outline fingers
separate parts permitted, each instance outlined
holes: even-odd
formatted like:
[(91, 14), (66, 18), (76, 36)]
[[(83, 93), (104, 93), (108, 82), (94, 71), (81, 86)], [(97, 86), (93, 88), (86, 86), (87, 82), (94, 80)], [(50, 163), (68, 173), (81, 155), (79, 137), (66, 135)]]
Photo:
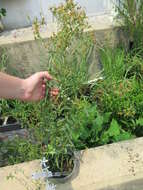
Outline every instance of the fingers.
[[(46, 81), (49, 80), (53, 80), (51, 79), (55, 80), (57, 80), (53, 78), (47, 71), (42, 71), (44, 72), (39, 72), (35, 74), (38, 76), (38, 81), (40, 78), (40, 85), (42, 85), (41, 93), (40, 94), (40, 98), (39, 99), (41, 100), (45, 98), (46, 94)], [(57, 97), (59, 93), (59, 89), (57, 88), (52, 88), (49, 93), (50, 93), (51, 98), (56, 98)]]
[(42, 88), (41, 99), (44, 99), (46, 95), (46, 84), (42, 84)]
[(44, 90), (45, 92), (46, 88), (46, 84), (42, 84), (42, 90)]
[(41, 79), (44, 80), (42, 79), (51, 80), (53, 79), (51, 75), (46, 71), (42, 71), (44, 72), (40, 72), (38, 73)]

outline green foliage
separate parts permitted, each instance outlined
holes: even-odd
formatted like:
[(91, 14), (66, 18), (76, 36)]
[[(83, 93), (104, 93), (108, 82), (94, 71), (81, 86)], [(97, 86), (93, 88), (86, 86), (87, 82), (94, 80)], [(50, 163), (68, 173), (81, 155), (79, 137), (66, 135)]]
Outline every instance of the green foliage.
[(127, 140), (133, 138), (134, 136), (129, 132), (127, 132), (123, 130), (115, 119), (112, 119), (111, 123), (107, 131), (105, 131), (101, 137), (101, 140), (102, 144), (111, 143), (111, 142), (115, 142), (123, 140)]
[(141, 129), (135, 130), (139, 127), (136, 121), (137, 119), (142, 118), (143, 108), (143, 96), (142, 73), (142, 68), (143, 62), (142, 58), (138, 55), (134, 55), (126, 54), (122, 51), (118, 49), (113, 50), (108, 48), (103, 50), (106, 52), (101, 52), (101, 58), (103, 66), (104, 75), (106, 80), (104, 80), (96, 85), (95, 86), (94, 91), (93, 100), (97, 102), (98, 108), (102, 113), (111, 112), (114, 118), (120, 125), (121, 129), (138, 136)]
[(100, 113), (95, 103), (93, 104), (92, 104), (85, 100), (81, 101), (82, 100), (78, 100), (78, 103), (73, 107), (73, 111), (67, 122), (67, 124), (69, 127), (69, 132), (72, 138), (72, 141), (77, 149), (79, 150), (87, 148), (95, 147), (101, 145), (119, 141), (121, 140), (125, 140), (130, 139), (134, 137), (134, 135), (132, 135), (130, 131), (125, 131), (125, 130), (121, 128), (116, 119), (113, 119), (113, 117), (112, 112), (108, 112)]
[(126, 63), (128, 67), (126, 73), (126, 77), (129, 78), (133, 78), (133, 77), (137, 80), (139, 81), (143, 79), (143, 61), (142, 57), (137, 54), (133, 55), (135, 56), (127, 56), (126, 59)]
[[(1, 100), (0, 103), (1, 108), (0, 112), (2, 116), (12, 116), (21, 121), (23, 127), (25, 127), (29, 130), (31, 141), (17, 140), (1, 145), (1, 149), (4, 154), (2, 159), (7, 160), (11, 164), (34, 159), (44, 156), (49, 160), (51, 170), (56, 171), (71, 170), (73, 165), (73, 153), (75, 149), (79, 150), (119, 141), (133, 138), (137, 136), (143, 135), (142, 129), (143, 125), (143, 85), (142, 81), (143, 71), (143, 62), (142, 57), (137, 54), (127, 54), (123, 49), (115, 48), (116, 49), (106, 48), (100, 49), (100, 58), (103, 69), (103, 73), (104, 79), (92, 84), (87, 84), (88, 76), (88, 66), (89, 58), (92, 52), (94, 44), (91, 34), (83, 31), (89, 28), (84, 11), (72, 0), (66, 0), (64, 4), (50, 9), (57, 21), (59, 28), (58, 32), (51, 37), (48, 43), (43, 41), (39, 32), (39, 25), (36, 20), (35, 24), (34, 22), (36, 39), (40, 40), (47, 50), (48, 53), (46, 58), (47, 64), (47, 69), (56, 79), (47, 83), (46, 99), (38, 103), (24, 103), (17, 101), (11, 101)], [(60, 88), (60, 94), (55, 98), (50, 98), (50, 88)], [(131, 31), (130, 35), (133, 39), (135, 31)], [(7, 147), (5, 152), (5, 147)]]
[(143, 43), (142, 37), (143, 33), (143, 0), (122, 0), (120, 3), (120, 7), (115, 7), (117, 8), (118, 16), (121, 22), (119, 23), (124, 25), (123, 26), (123, 27), (126, 31), (130, 41), (133, 42), (133, 48), (141, 49), (140, 48), (142, 47)]
[(114, 80), (123, 79), (124, 77), (126, 67), (125, 62), (125, 52), (121, 49), (118, 48), (110, 50), (112, 49), (108, 47), (100, 49), (100, 58), (103, 68), (103, 74), (107, 81), (108, 79), (110, 80)]
[(0, 19), (1, 19), (6, 16), (6, 9), (2, 8), (0, 10)]
[(69, 0), (57, 7), (52, 7), (51, 10), (58, 24), (58, 30), (57, 34), (53, 34), (48, 43), (44, 44), (47, 49), (48, 53), (46, 59), (48, 58), (47, 69), (56, 79), (55, 82), (51, 82), (47, 84), (48, 88), (56, 87), (60, 88), (60, 94), (57, 98), (52, 101), (49, 100), (49, 96), (47, 92), (47, 97), (45, 102), (43, 102), (42, 109), (42, 122), (45, 126), (41, 128), (46, 133), (42, 132), (42, 138), (45, 145), (46, 152), (45, 153), (46, 157), (54, 163), (52, 168), (58, 168), (59, 170), (63, 170), (64, 162), (66, 162), (66, 158), (65, 155), (72, 155), (74, 147), (71, 136), (69, 136), (69, 129), (67, 125), (67, 119), (71, 113), (71, 109), (73, 100), (79, 95), (80, 88), (83, 84), (88, 78), (88, 60), (91, 53), (92, 53), (93, 41), (91, 34), (86, 33), (83, 31), (89, 28), (86, 16), (84, 11), (72, 0)]
[(4, 162), (1, 164), (14, 164), (23, 162), (28, 161), (30, 161), (34, 159), (40, 159), (42, 155), (40, 147), (41, 146), (37, 144), (33, 144), (27, 140), (22, 139), (18, 138), (15, 138), (14, 140), (1, 143), (0, 144), (0, 158), (1, 162)]
[[(87, 81), (88, 75), (88, 58), (92, 52), (93, 42), (92, 37), (89, 33), (84, 33), (84, 29), (88, 29), (88, 25), (85, 13), (81, 8), (71, 0), (68, 0), (63, 4), (57, 7), (51, 8), (52, 13), (57, 20), (59, 28), (58, 32), (50, 38), (48, 43), (44, 42), (41, 37), (39, 31), (40, 25), (36, 19), (33, 25), (35, 38), (42, 42), (48, 53), (46, 58), (47, 62), (47, 69), (56, 79), (53, 81), (47, 83), (47, 88), (46, 99), (38, 104), (22, 103), (18, 101), (13, 101), (10, 105), (12, 104), (12, 109), (8, 109), (10, 103), (4, 102), (7, 106), (3, 114), (12, 116), (19, 119), (22, 123), (22, 127), (27, 127), (30, 132), (32, 139), (42, 147), (42, 154), (48, 158), (49, 162), (52, 163), (52, 170), (57, 170), (70, 169), (72, 165), (71, 156), (73, 154), (74, 146), (71, 138), (68, 131), (69, 129), (66, 123), (69, 116), (71, 112), (72, 101), (79, 95), (80, 87), (82, 86), (83, 82)], [(60, 88), (60, 94), (57, 98), (49, 99), (49, 93), (50, 89), (56, 87)], [(63, 163), (67, 163), (66, 165)]]
[(142, 126), (143, 126), (143, 118), (140, 118), (136, 120), (136, 124)]
[(88, 59), (92, 51), (93, 44), (93, 40), (90, 34), (83, 31), (89, 28), (86, 16), (84, 11), (76, 4), (75, 4), (73, 0), (69, 0), (59, 6), (51, 8), (54, 17), (56, 18), (59, 28), (58, 32), (51, 37), (47, 46), (48, 48), (48, 70), (58, 79), (60, 87), (64, 94), (68, 94), (68, 96), (76, 96), (79, 90), (80, 85), (87, 80), (88, 76)]
[(73, 110), (67, 122), (67, 124), (69, 127), (69, 132), (72, 137), (72, 140), (75, 146), (78, 150), (83, 149), (89, 147), (94, 147), (100, 144), (100, 138), (102, 133), (105, 129), (105, 126), (109, 123), (110, 119), (111, 113), (106, 113), (102, 115), (99, 112), (95, 103), (93, 104), (92, 104), (85, 100), (81, 101), (82, 100), (78, 100), (78, 102), (76, 102), (73, 108)]

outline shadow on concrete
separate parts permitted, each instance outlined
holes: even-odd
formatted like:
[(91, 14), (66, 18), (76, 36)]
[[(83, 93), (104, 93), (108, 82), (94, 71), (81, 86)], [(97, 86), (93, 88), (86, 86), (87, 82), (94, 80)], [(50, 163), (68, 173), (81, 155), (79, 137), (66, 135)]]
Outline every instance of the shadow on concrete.
[(76, 189), (72, 187), (72, 181), (76, 179), (79, 174), (80, 168), (80, 164), (82, 161), (83, 152), (81, 151), (82, 152), (77, 152), (76, 155), (76, 166), (73, 172), (73, 175), (64, 183), (56, 183), (56, 190), (76, 190)]
[(99, 189), (102, 190), (143, 190), (143, 179), (138, 179), (140, 180), (136, 180), (126, 183), (121, 184), (119, 185), (109, 187), (111, 186), (106, 187), (108, 188)]

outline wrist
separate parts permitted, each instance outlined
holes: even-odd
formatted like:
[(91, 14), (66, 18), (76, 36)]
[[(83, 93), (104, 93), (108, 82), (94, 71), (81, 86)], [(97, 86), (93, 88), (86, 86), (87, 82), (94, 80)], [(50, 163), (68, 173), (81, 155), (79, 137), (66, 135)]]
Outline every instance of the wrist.
[(21, 79), (17, 77), (11, 76), (7, 74), (3, 73), (0, 72), (0, 89), (3, 89), (0, 92), (0, 98), (10, 99), (14, 99), (25, 100), (26, 98), (27, 84), (26, 79)]
[(27, 89), (26, 85), (27, 87), (27, 83), (26, 79), (21, 79), (20, 84), (19, 93), (17, 98), (20, 100), (25, 101), (27, 98), (27, 90), (25, 89)]

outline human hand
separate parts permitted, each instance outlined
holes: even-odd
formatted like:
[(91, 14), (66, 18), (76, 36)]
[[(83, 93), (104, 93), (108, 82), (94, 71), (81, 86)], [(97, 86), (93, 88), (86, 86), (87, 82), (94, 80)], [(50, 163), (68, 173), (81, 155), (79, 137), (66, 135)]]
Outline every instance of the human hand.
[[(40, 72), (36, 73), (28, 78), (24, 80), (24, 87), (25, 91), (24, 95), (23, 100), (28, 101), (37, 101), (41, 100), (45, 97), (46, 91), (46, 81), (48, 80), (52, 80), (52, 76), (46, 71), (42, 71), (44, 72)], [(51, 96), (56, 96), (58, 95), (58, 91), (56, 91), (53, 89), (51, 89), (51, 93), (50, 91)]]

